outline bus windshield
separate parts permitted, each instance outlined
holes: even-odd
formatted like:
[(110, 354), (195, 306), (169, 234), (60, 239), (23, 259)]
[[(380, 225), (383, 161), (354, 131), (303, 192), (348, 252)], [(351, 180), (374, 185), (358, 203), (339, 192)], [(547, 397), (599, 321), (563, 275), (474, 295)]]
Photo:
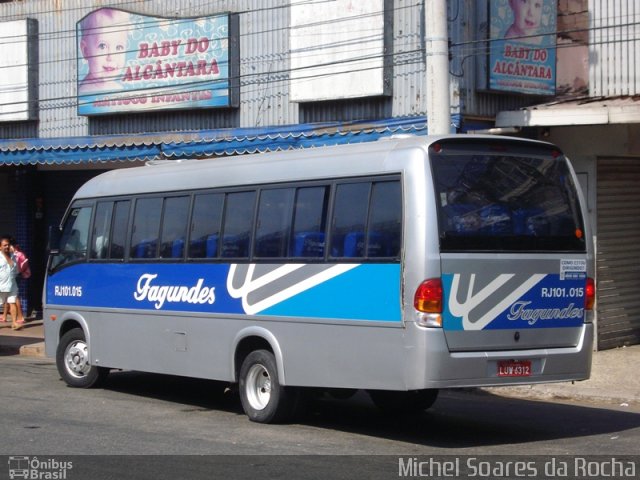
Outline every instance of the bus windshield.
[(441, 251), (551, 251), (584, 252), (586, 247), (584, 229), (576, 189), (564, 156), (552, 146), (523, 147), (515, 143), (481, 143), (477, 142), (442, 142), (431, 147), (430, 154), (438, 206)]

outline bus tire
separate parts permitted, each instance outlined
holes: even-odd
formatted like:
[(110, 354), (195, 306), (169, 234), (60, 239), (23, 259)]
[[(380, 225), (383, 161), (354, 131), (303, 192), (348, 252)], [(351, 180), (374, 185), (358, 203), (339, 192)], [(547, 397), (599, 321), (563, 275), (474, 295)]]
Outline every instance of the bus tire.
[(259, 423), (280, 423), (289, 419), (293, 413), (295, 404), (295, 390), (280, 385), (278, 378), (277, 364), (272, 352), (265, 350), (255, 350), (246, 357), (241, 366), (239, 378), (239, 393), (243, 409), (251, 421)]
[(368, 393), (372, 401), (379, 409), (388, 414), (398, 414), (405, 413), (410, 414), (425, 410), (431, 407), (436, 401), (438, 394), (438, 389), (425, 389), (423, 390), (401, 391), (369, 390)]
[(88, 351), (88, 346), (86, 342), (85, 335), (81, 328), (74, 328), (65, 333), (60, 340), (56, 352), (56, 363), (58, 371), (62, 379), (70, 386), (78, 388), (90, 388), (99, 386), (104, 380), (109, 373), (109, 369), (92, 365), (91, 366)]

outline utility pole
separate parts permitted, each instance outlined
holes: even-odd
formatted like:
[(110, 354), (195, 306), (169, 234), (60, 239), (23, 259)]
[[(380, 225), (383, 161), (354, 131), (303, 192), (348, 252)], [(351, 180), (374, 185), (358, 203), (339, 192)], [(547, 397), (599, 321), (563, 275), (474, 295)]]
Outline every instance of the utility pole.
[(451, 127), (450, 112), (449, 67), (447, 16), (446, 0), (425, 0), (425, 27), (426, 69), (427, 121), (429, 134), (449, 134)]

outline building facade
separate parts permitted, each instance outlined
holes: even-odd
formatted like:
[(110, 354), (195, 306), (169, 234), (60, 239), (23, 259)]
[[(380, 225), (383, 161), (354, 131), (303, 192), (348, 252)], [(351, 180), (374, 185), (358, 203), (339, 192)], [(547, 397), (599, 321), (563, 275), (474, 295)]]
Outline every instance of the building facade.
[[(24, 297), (30, 311), (39, 309), (48, 229), (57, 226), (73, 193), (83, 182), (104, 170), (134, 166), (150, 161), (189, 159), (374, 140), (398, 133), (427, 134), (429, 122), (426, 100), (429, 27), (424, 0), (309, 1), (305, 0), (224, 0), (213, 2), (138, 0), (114, 0), (107, 5), (93, 0), (56, 1), (0, 1), (0, 199), (3, 206), (0, 231), (14, 233), (31, 258), (33, 274)], [(448, 0), (447, 7), (449, 46), (449, 85), (439, 86), (450, 101), (451, 130), (463, 133), (492, 129), (556, 142), (571, 156), (589, 202), (589, 213), (598, 241), (599, 348), (640, 342), (640, 307), (628, 289), (640, 281), (640, 255), (623, 256), (640, 241), (637, 227), (617, 228), (626, 217), (618, 202), (631, 206), (638, 200), (633, 188), (624, 197), (618, 181), (634, 184), (638, 171), (635, 110), (637, 42), (632, 41), (640, 11), (631, 0), (608, 5), (586, 0), (543, 0), (536, 31), (514, 31), (520, 12), (512, 11), (508, 0)], [(586, 124), (583, 103), (607, 110), (607, 121), (595, 113)], [(628, 271), (611, 273), (622, 259)], [(620, 103), (615, 122), (612, 99)]]

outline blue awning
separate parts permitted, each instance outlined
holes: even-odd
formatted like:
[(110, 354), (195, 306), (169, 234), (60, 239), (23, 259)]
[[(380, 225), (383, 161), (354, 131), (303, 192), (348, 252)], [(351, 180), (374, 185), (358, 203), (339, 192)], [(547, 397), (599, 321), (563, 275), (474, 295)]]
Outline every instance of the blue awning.
[[(67, 165), (127, 161), (140, 161), (233, 155), (373, 141), (396, 134), (427, 135), (426, 116), (415, 116), (372, 121), (334, 122), (253, 128), (240, 128), (177, 132), (151, 133), (147, 134), (74, 137), (43, 139), (0, 140), (0, 165)], [(459, 129), (460, 117), (452, 117), (452, 127)]]

